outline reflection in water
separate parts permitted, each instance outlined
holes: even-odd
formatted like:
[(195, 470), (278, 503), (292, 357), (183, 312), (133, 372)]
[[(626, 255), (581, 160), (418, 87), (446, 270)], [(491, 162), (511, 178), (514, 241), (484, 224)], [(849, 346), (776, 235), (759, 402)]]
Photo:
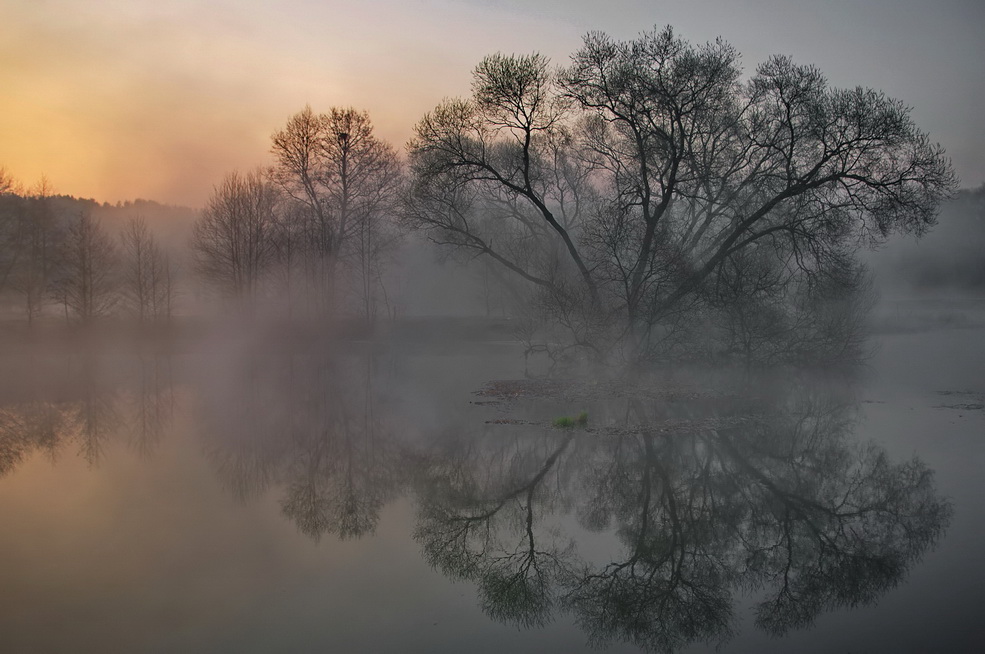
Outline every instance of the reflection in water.
[(537, 522), (537, 517), (563, 510), (564, 498), (560, 492), (559, 469), (573, 440), (571, 435), (550, 435), (530, 441), (508, 437), (491, 431), (473, 440), (469, 439), (427, 457), (419, 483), (420, 519), (416, 534), (430, 563), (447, 574), (477, 582), (483, 608), (494, 618), (527, 626), (547, 624), (556, 603), (557, 590), (571, 571), (573, 543), (556, 533), (544, 533)]
[(35, 451), (43, 451), (54, 457), (59, 444), (69, 430), (67, 426), (68, 418), (65, 411), (52, 402), (34, 401), (0, 408), (0, 475), (4, 475), (12, 471), (28, 456)]
[(275, 485), (280, 487), (282, 512), (306, 535), (318, 541), (325, 533), (346, 539), (374, 533), (382, 506), (392, 497), (397, 486), (396, 447), (383, 420), (377, 415), (372, 387), (372, 359), (362, 362), (325, 355), (309, 356), (300, 357), (252, 359), (245, 375), (205, 384), (203, 390), (222, 388), (222, 397), (204, 397), (201, 403), (208, 457), (225, 484), (240, 498), (249, 499)]
[[(160, 357), (149, 360), (138, 358), (122, 371), (109, 374), (101, 369), (100, 362), (92, 353), (85, 353), (78, 359), (71, 358), (53, 370), (47, 370), (45, 382), (25, 389), (27, 397), (20, 397), (0, 407), (0, 476), (8, 473), (35, 451), (45, 452), (53, 459), (72, 444), (77, 446), (77, 453), (91, 466), (97, 466), (109, 439), (123, 426), (137, 449), (146, 452), (160, 439), (173, 411), (172, 387), (168, 360)], [(128, 395), (132, 399), (127, 403), (123, 395)]]
[[(894, 464), (878, 446), (857, 442), (856, 400), (841, 386), (802, 379), (775, 384), (746, 378), (741, 393), (680, 388), (613, 387), (610, 401), (600, 401), (597, 390), (577, 401), (595, 402), (589, 429), (563, 430), (536, 421), (498, 420), (473, 428), (447, 427), (422, 440), (385, 399), (389, 374), (380, 374), (373, 356), (289, 352), (239, 357), (237, 365), (204, 364), (189, 384), (207, 458), (222, 483), (244, 502), (273, 492), (284, 514), (306, 537), (351, 539), (374, 533), (384, 506), (403, 492), (417, 499), (416, 538), (428, 563), (446, 575), (475, 583), (482, 608), (493, 619), (525, 627), (544, 625), (563, 613), (572, 616), (597, 646), (621, 640), (651, 651), (671, 652), (698, 641), (725, 641), (732, 633), (736, 601), (754, 596), (757, 626), (774, 635), (807, 626), (822, 612), (871, 602), (897, 583), (940, 536), (951, 518), (949, 504), (936, 494), (932, 473), (919, 459)], [(72, 368), (73, 383), (0, 407), (0, 475), (8, 473), (35, 451), (54, 456), (72, 442), (90, 464), (97, 464), (108, 436), (125, 428), (132, 448), (151, 454), (173, 421), (176, 402), (170, 359), (152, 357), (129, 365), (126, 377), (107, 383), (86, 360)]]
[[(762, 399), (726, 398), (662, 401), (640, 395), (629, 400), (625, 420), (604, 429), (562, 435), (557, 429), (510, 438), (504, 428), (464, 437), (460, 443), (429, 460), (422, 478), (419, 539), (430, 562), (447, 574), (477, 582), (484, 607), (491, 617), (523, 625), (546, 623), (556, 610), (570, 611), (596, 645), (620, 639), (652, 651), (674, 651), (694, 641), (728, 639), (735, 594), (756, 589), (762, 596), (756, 608), (757, 625), (774, 635), (808, 625), (823, 611), (870, 602), (900, 581), (912, 563), (940, 536), (950, 517), (949, 505), (936, 495), (931, 472), (918, 459), (894, 465), (878, 447), (854, 442), (854, 404), (822, 387), (803, 384), (774, 389)], [(581, 530), (611, 533), (620, 543), (619, 554), (602, 561), (579, 554), (575, 530), (560, 517), (572, 514)]]
[(143, 455), (151, 455), (157, 448), (173, 420), (176, 401), (173, 388), (172, 363), (169, 357), (140, 358), (136, 365), (136, 380), (131, 388), (129, 419), (127, 429), (133, 447)]
[[(94, 384), (82, 384), (82, 396), (76, 405), (76, 417), (75, 421), (76, 435), (80, 445), (81, 454), (90, 466), (97, 465), (103, 453), (107, 440), (121, 422), (120, 413), (115, 409), (118, 399), (113, 389), (100, 389)], [(92, 378), (92, 374), (86, 371), (86, 379)]]

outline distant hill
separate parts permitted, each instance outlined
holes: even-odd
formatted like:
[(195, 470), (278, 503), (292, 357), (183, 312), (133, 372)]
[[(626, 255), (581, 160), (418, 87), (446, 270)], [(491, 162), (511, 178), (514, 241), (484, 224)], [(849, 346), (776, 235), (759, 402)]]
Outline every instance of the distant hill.
[(193, 225), (198, 216), (197, 210), (186, 207), (162, 204), (155, 201), (139, 199), (132, 201), (118, 202), (114, 204), (97, 202), (91, 199), (76, 198), (69, 196), (56, 196), (51, 199), (54, 211), (66, 216), (76, 215), (81, 211), (89, 211), (112, 233), (118, 232), (129, 218), (140, 216), (144, 218), (155, 236), (163, 246), (172, 251), (179, 252), (187, 247)]

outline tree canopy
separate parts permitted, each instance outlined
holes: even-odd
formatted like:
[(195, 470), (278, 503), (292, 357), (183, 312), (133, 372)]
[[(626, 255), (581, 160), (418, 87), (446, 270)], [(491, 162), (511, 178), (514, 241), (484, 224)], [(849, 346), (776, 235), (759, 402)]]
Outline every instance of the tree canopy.
[(554, 69), (542, 55), (491, 55), (476, 65), (471, 98), (445, 101), (421, 120), (409, 145), (413, 182), (408, 218), (439, 242), (491, 258), (527, 282), (538, 299), (577, 340), (592, 342), (629, 340), (644, 351), (667, 333), (667, 325), (683, 314), (734, 335), (736, 305), (753, 304), (793, 328), (831, 296), (857, 289), (861, 280), (853, 254), (861, 245), (878, 243), (892, 232), (921, 233), (934, 223), (939, 204), (955, 189), (955, 176), (943, 150), (914, 125), (908, 108), (874, 89), (831, 89), (821, 71), (775, 55), (744, 80), (737, 51), (722, 40), (694, 46), (666, 27), (622, 43), (600, 33), (589, 33), (567, 67)]

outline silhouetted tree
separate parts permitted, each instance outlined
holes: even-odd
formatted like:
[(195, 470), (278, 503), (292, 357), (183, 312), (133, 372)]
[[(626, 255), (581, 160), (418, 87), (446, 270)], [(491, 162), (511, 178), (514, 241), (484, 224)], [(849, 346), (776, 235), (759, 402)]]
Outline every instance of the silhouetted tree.
[(121, 235), (123, 255), (123, 295), (130, 311), (142, 321), (148, 318), (170, 318), (174, 293), (173, 282), (173, 274), (170, 258), (162, 250), (142, 217), (135, 217), (128, 220)]
[[(0, 292), (7, 290), (10, 281), (15, 275), (15, 271), (23, 251), (24, 243), (24, 224), (26, 220), (25, 216), (27, 209), (25, 200), (11, 191), (12, 182), (9, 178), (5, 179), (0, 175), (0, 189), (5, 189), (0, 194)], [(7, 174), (0, 169), (0, 174)]]
[(25, 226), (25, 246), (18, 279), (18, 287), (25, 299), (25, 308), (29, 322), (41, 313), (46, 299), (49, 294), (52, 275), (58, 264), (56, 259), (65, 237), (64, 226), (59, 224), (59, 220), (52, 205), (52, 188), (46, 177), (42, 176), (32, 191), (29, 201), (28, 222)]
[(64, 305), (67, 316), (69, 312), (84, 321), (108, 314), (117, 305), (119, 284), (118, 251), (112, 239), (90, 213), (83, 211), (70, 226), (59, 258), (60, 266), (54, 286), (55, 295)]
[(8, 172), (5, 167), (0, 166), (0, 195), (5, 195), (7, 194), (16, 193), (18, 189), (18, 185), (13, 175)]
[(576, 341), (628, 343), (635, 354), (646, 353), (683, 311), (690, 316), (684, 324), (722, 325), (737, 317), (727, 308), (746, 299), (771, 305), (793, 324), (812, 302), (802, 298), (833, 289), (832, 279), (852, 290), (855, 249), (862, 243), (876, 243), (893, 231), (921, 234), (934, 222), (939, 202), (955, 188), (955, 177), (943, 151), (915, 126), (906, 107), (874, 90), (832, 90), (818, 70), (773, 56), (743, 83), (737, 52), (722, 41), (694, 47), (666, 28), (623, 43), (598, 33), (588, 34), (569, 67), (554, 73), (543, 56), (489, 56), (476, 67), (471, 99), (446, 101), (418, 123), (410, 148), (415, 185), (409, 213), (412, 222), (432, 232), (436, 240), (492, 258), (532, 285), (555, 321), (564, 323)]
[(332, 108), (327, 114), (315, 114), (309, 106), (289, 120), (285, 128), (273, 135), (273, 153), (277, 161), (270, 171), (270, 177), (290, 197), (306, 209), (292, 214), (295, 219), (303, 220), (305, 239), (304, 261), (308, 277), (329, 304), (334, 302), (339, 267), (354, 283), (361, 313), (371, 318), (379, 301), (378, 292), (382, 283), (381, 269), (384, 254), (392, 239), (392, 215), (400, 183), (401, 173), (398, 158), (392, 147), (375, 136), (368, 114), (349, 108)]
[(42, 178), (24, 197), (15, 193), (20, 187), (7, 181), (7, 192), (0, 193), (0, 292), (10, 289), (22, 297), (27, 318), (30, 322), (40, 314), (51, 291), (51, 285), (65, 235), (65, 226), (53, 204), (51, 187), (46, 178)]
[(232, 297), (253, 298), (257, 296), (262, 282), (269, 272), (274, 259), (277, 218), (276, 213), (279, 197), (277, 190), (265, 180), (258, 170), (242, 175), (231, 172), (215, 189), (193, 231), (192, 243), (197, 269), (206, 281)]
[(307, 257), (309, 253), (307, 236), (308, 214), (310, 209), (302, 203), (291, 201), (283, 203), (277, 217), (278, 221), (275, 240), (276, 262), (274, 270), (275, 285), (286, 302), (287, 313), (290, 318), (294, 316), (299, 295), (304, 295), (311, 291), (310, 286), (311, 280), (305, 269)]

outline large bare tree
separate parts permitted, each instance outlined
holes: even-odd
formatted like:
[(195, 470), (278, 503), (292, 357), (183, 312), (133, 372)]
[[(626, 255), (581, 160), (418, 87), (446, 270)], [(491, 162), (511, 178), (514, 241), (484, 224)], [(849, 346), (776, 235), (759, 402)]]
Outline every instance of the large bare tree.
[(876, 243), (894, 231), (920, 234), (934, 223), (939, 203), (953, 191), (956, 179), (942, 149), (915, 126), (906, 107), (872, 89), (832, 89), (817, 69), (774, 56), (743, 81), (737, 51), (722, 41), (696, 46), (682, 40), (668, 27), (622, 43), (598, 33), (589, 34), (567, 68), (553, 71), (542, 56), (489, 56), (475, 68), (472, 98), (447, 101), (420, 120), (410, 147), (414, 186), (410, 217), (436, 239), (490, 257), (536, 287), (561, 316), (577, 307), (645, 347), (663, 334), (662, 328), (685, 310), (704, 312), (701, 321), (730, 318), (727, 309), (738, 299), (772, 303), (788, 318), (836, 288), (849, 288), (858, 278), (853, 252), (862, 243)]
[(270, 169), (270, 178), (304, 210), (293, 212), (294, 218), (303, 222), (304, 246), (301, 260), (305, 262), (309, 280), (316, 284), (316, 290), (331, 304), (336, 290), (339, 267), (353, 280), (364, 312), (369, 315), (374, 311), (376, 291), (381, 280), (380, 265), (383, 250), (388, 241), (388, 233), (401, 179), (400, 163), (395, 151), (390, 145), (376, 137), (368, 114), (351, 108), (332, 108), (328, 113), (316, 114), (308, 106), (290, 119), (285, 128), (274, 134), (272, 149), (276, 164)]

